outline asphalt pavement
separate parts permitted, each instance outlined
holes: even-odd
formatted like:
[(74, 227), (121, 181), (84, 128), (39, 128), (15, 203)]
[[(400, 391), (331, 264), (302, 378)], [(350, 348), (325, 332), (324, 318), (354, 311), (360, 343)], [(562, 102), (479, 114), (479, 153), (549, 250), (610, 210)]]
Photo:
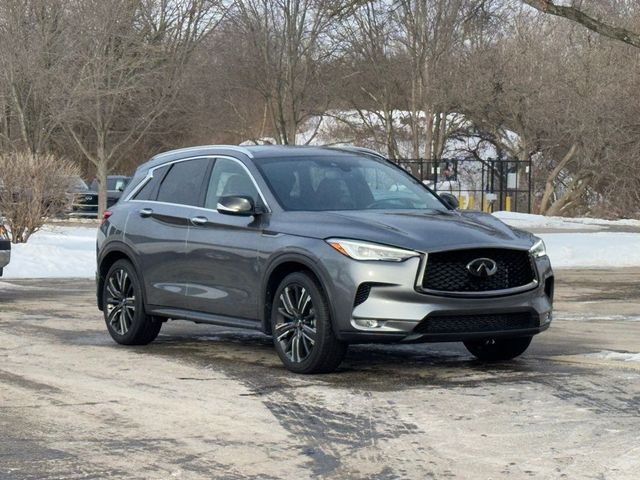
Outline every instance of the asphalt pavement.
[(147, 347), (122, 347), (113, 343), (95, 306), (93, 282), (86, 280), (0, 280), (0, 479), (117, 479), (304, 478), (493, 478), (637, 479), (640, 471), (640, 363), (631, 356), (640, 352), (640, 270), (636, 269), (558, 271), (555, 319), (550, 330), (535, 338), (529, 351), (516, 361), (488, 365), (476, 361), (459, 344), (391, 345), (362, 345), (351, 348), (342, 368), (332, 375), (298, 376), (283, 369), (268, 338), (258, 333), (175, 321), (165, 325), (158, 340)]

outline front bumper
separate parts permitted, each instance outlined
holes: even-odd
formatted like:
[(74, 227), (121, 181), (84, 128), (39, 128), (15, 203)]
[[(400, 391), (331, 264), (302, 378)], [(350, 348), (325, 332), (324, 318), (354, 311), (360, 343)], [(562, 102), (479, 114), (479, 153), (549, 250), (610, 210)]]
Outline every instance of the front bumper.
[[(333, 289), (331, 300), (334, 307), (335, 331), (341, 340), (353, 343), (406, 341), (411, 342), (460, 341), (489, 337), (534, 335), (547, 329), (552, 319), (553, 287), (553, 274), (548, 257), (536, 258), (537, 282), (529, 290), (503, 295), (486, 295), (480, 294), (472, 296), (438, 295), (421, 292), (418, 287), (422, 272), (422, 259), (415, 257), (400, 263), (382, 262), (358, 262), (342, 257), (330, 266)], [(446, 317), (457, 319), (475, 318), (483, 315), (491, 318), (498, 317), (501, 321), (495, 323), (498, 329), (474, 328), (474, 323), (470, 321), (468, 330), (464, 326), (453, 331), (430, 330), (424, 327), (430, 319)], [(522, 323), (521, 328), (504, 323), (509, 317), (520, 318), (524, 315), (530, 315), (531, 321)], [(363, 284), (368, 286), (368, 294), (362, 295), (358, 288)]]

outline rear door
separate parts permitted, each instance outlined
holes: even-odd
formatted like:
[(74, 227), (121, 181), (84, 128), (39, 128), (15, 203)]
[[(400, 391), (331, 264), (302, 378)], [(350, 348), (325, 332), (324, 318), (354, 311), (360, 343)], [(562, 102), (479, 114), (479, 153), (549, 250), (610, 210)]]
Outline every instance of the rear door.
[(186, 256), (186, 243), (193, 206), (203, 203), (205, 182), (212, 160), (208, 158), (181, 160), (153, 171), (153, 179), (144, 186), (133, 199), (137, 207), (128, 219), (125, 233), (127, 242), (137, 250), (145, 285), (147, 304), (154, 306), (181, 308), (187, 308), (186, 292), (190, 274)]
[(263, 216), (234, 216), (219, 213), (216, 209), (219, 196), (242, 195), (251, 197), (256, 205), (266, 206), (253, 179), (244, 165), (239, 160), (228, 158), (217, 158), (207, 183), (203, 208), (193, 209), (193, 217), (189, 232), (187, 251), (189, 276), (189, 285), (187, 292), (189, 309), (206, 313), (252, 319), (258, 319), (258, 297), (260, 289), (260, 279), (257, 262)]

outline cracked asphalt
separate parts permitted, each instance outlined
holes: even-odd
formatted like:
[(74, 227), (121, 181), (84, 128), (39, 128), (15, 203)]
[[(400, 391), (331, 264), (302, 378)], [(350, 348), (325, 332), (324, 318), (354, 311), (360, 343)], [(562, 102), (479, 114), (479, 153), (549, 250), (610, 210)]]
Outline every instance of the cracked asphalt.
[(333, 375), (297, 376), (283, 369), (267, 337), (251, 332), (179, 322), (166, 323), (157, 342), (145, 347), (120, 347), (112, 342), (94, 305), (94, 284), (87, 280), (0, 280), (0, 479), (57, 479), (362, 478), (550, 478), (637, 479), (640, 468), (640, 362), (613, 360), (594, 354), (603, 351), (640, 352), (640, 270), (636, 269), (557, 271), (556, 315), (550, 330), (537, 337), (528, 352), (517, 361), (487, 365), (475, 361), (459, 344), (391, 345), (364, 345), (351, 348), (342, 369)]

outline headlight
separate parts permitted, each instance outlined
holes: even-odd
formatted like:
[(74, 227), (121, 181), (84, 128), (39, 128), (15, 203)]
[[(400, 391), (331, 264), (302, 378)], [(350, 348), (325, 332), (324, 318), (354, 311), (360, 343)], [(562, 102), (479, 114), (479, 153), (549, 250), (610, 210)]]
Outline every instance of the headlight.
[(545, 244), (544, 244), (543, 240), (539, 239), (538, 239), (535, 244), (531, 247), (530, 252), (533, 257), (536, 258), (542, 257), (547, 255), (546, 248)]
[(353, 240), (332, 238), (325, 241), (339, 252), (348, 257), (356, 260), (387, 261), (400, 262), (412, 257), (420, 256), (418, 252), (407, 250), (371, 243)]

